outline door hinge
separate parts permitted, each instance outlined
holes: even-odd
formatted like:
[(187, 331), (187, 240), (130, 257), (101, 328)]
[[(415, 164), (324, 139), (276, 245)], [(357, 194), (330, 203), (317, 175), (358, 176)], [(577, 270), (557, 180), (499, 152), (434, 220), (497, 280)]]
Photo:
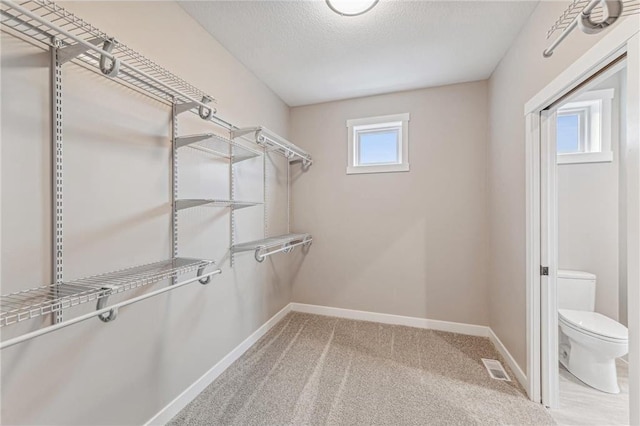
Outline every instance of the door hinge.
[(549, 274), (549, 267), (544, 266), (540, 266), (540, 275), (543, 276), (548, 276)]

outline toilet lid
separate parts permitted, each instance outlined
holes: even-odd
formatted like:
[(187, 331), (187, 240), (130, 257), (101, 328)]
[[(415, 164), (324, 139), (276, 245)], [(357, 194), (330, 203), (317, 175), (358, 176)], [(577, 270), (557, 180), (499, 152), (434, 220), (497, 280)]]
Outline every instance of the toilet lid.
[(595, 312), (581, 311), (575, 310), (561, 309), (558, 311), (560, 319), (570, 326), (584, 331), (597, 337), (600, 336), (605, 339), (612, 340), (628, 340), (628, 331), (625, 326), (610, 318), (601, 314)]

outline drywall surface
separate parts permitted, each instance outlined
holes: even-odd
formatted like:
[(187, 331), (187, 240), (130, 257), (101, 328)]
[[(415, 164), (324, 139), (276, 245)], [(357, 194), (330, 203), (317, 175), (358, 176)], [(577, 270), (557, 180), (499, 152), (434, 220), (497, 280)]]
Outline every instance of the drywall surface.
[[(294, 274), (293, 299), (297, 302), (448, 321), (485, 325), (488, 319), (485, 273), (486, 257), (486, 205), (485, 166), (487, 127), (487, 82), (483, 81), (299, 107), (291, 109), (291, 137), (315, 155), (311, 173), (294, 175), (293, 196), (293, 221), (296, 230), (313, 233), (314, 241), (309, 254)], [(347, 120), (409, 112), (409, 172), (347, 175)]]
[[(250, 253), (238, 256), (235, 269), (229, 269), (229, 210), (213, 208), (195, 208), (179, 213), (179, 255), (217, 259), (224, 272), (205, 286), (196, 283), (120, 310), (117, 320), (108, 324), (92, 319), (2, 351), (2, 424), (143, 424), (290, 301), (289, 256), (279, 256), (258, 264)], [(64, 278), (77, 278), (171, 258), (170, 108), (74, 64), (66, 64), (63, 72), (64, 160)], [(49, 53), (3, 32), (2, 41), (2, 294), (51, 283)], [(241, 126), (263, 124), (285, 135), (288, 129), (288, 107), (229, 54), (174, 2), (77, 2), (62, 5), (217, 98), (219, 115)], [(179, 196), (201, 198), (228, 197), (228, 163), (185, 147), (179, 151)], [(286, 232), (286, 159), (272, 155), (267, 159), (270, 202), (266, 211), (270, 232)], [(251, 160), (237, 166), (238, 197), (262, 202), (262, 160)], [(262, 238), (264, 216), (262, 206), (240, 210), (236, 237), (243, 240)], [(180, 117), (179, 135), (204, 131), (223, 131), (196, 118)], [(48, 316), (22, 326), (3, 328), (3, 339), (48, 323)], [(91, 303), (65, 311), (66, 318), (95, 308)], [(165, 281), (150, 287), (155, 290), (167, 285)]]
[(524, 104), (599, 40), (602, 35), (588, 36), (576, 30), (558, 47), (551, 58), (543, 58), (542, 52), (549, 44), (545, 33), (567, 6), (566, 2), (540, 2), (522, 31), (489, 80), (490, 130), (488, 154), (489, 216), (490, 236), (489, 250), (491, 254), (488, 273), (490, 294), (490, 326), (524, 370), (526, 369), (526, 297), (525, 252), (526, 248), (525, 227), (526, 216), (525, 205), (525, 129)]
[(625, 230), (620, 230), (620, 210), (626, 210), (620, 204), (621, 197), (619, 193), (620, 169), (620, 85), (620, 75), (615, 75), (606, 81), (589, 90), (614, 89), (611, 117), (611, 145), (614, 161), (598, 163), (558, 164), (558, 254), (559, 268), (591, 272), (597, 276), (595, 311), (619, 321), (619, 300), (622, 296), (620, 285), (620, 236), (625, 234)]

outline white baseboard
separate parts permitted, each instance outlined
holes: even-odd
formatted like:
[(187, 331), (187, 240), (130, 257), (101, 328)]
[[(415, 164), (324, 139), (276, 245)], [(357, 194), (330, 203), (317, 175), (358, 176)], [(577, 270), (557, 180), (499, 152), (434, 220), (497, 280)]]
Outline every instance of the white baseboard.
[(474, 336), (489, 337), (490, 327), (469, 324), (403, 316), (388, 314), (330, 307), (297, 303), (290, 303), (292, 311), (321, 315), (350, 319), (368, 321), (396, 325), (402, 325), (411, 327), (444, 331)]
[(507, 349), (501, 341), (493, 331), (493, 330), (489, 328), (489, 337), (491, 341), (501, 355), (507, 363), (513, 373), (518, 381), (525, 390), (529, 389), (528, 381), (526, 376), (520, 367)]
[(198, 379), (148, 421), (145, 425), (163, 425), (167, 423), (195, 398), (234, 362), (241, 356), (276, 324), (291, 310), (291, 304), (288, 304), (248, 337), (202, 376)]

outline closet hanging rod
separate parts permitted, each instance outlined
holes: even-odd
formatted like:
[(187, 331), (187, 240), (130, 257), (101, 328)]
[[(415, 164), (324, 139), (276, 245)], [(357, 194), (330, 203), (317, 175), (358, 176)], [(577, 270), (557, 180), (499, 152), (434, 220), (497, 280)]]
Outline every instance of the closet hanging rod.
[[(312, 236), (309, 234), (286, 234), (281, 236), (270, 237), (263, 239), (234, 245), (231, 249), (233, 255), (240, 252), (253, 251), (256, 261), (261, 262), (268, 256), (282, 252), (289, 252), (294, 248), (301, 245), (308, 246), (312, 244)], [(276, 250), (267, 251), (270, 249), (274, 249)]]
[(288, 253), (292, 251), (296, 247), (303, 245), (304, 246), (309, 246), (313, 240), (310, 238), (306, 240), (292, 244), (286, 245), (278, 249), (270, 251), (266, 251), (266, 249), (262, 248), (256, 249), (255, 257), (258, 262), (262, 262), (266, 257), (282, 252)]
[(258, 126), (256, 127), (252, 127), (236, 129), (232, 129), (232, 139), (245, 136), (253, 133), (253, 140), (259, 145), (264, 146), (269, 145), (275, 148), (276, 151), (288, 158), (290, 162), (297, 161), (303, 161), (303, 166), (308, 167), (313, 163), (312, 156), (302, 149), (274, 132), (262, 126)]
[(594, 9), (602, 2), (604, 6), (609, 5), (613, 9), (607, 15), (607, 19), (598, 24), (595, 24), (589, 31), (590, 34), (596, 33), (606, 28), (617, 20), (622, 14), (624, 8), (622, 0), (604, 1), (606, 0), (590, 0), (588, 4), (573, 18), (571, 22), (553, 42), (548, 48), (543, 51), (543, 57), (547, 58), (551, 56), (558, 45), (562, 43), (573, 30), (582, 22), (588, 25), (593, 24), (591, 20)]
[(91, 319), (97, 316), (103, 315), (118, 309), (144, 300), (175, 289), (192, 283), (197, 281), (204, 280), (208, 278), (221, 273), (220, 268), (212, 271), (157, 290), (105, 307), (57, 324), (53, 325), (1, 342), (0, 343), (0, 350), (10, 347), (46, 334), (53, 332), (71, 325)]
[[(10, 8), (24, 15), (57, 33), (62, 35), (97, 53), (115, 63), (119, 63), (119, 67), (124, 67), (165, 89), (167, 93), (183, 99), (196, 106), (208, 109), (213, 109), (213, 107), (184, 93), (178, 89), (174, 88), (134, 66), (120, 59), (111, 53), (79, 37), (47, 20), (10, 0), (1, 0), (1, 2)], [(233, 127), (230, 123), (216, 117), (216, 121), (220, 121), (228, 126)], [(20, 19), (3, 10), (3, 14), (19, 20)]]

